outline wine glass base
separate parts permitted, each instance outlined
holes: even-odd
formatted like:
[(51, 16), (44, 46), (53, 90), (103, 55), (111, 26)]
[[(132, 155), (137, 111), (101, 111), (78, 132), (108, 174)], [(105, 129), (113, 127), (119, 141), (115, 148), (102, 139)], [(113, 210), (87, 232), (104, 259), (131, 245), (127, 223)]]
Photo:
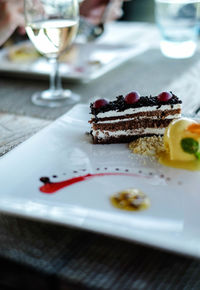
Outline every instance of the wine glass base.
[(48, 90), (41, 92), (37, 92), (33, 95), (31, 99), (33, 104), (37, 105), (38, 106), (50, 107), (51, 108), (59, 107), (71, 105), (79, 101), (80, 100), (80, 96), (74, 93), (73, 94), (70, 90), (66, 90), (54, 91), (52, 94), (52, 91)]

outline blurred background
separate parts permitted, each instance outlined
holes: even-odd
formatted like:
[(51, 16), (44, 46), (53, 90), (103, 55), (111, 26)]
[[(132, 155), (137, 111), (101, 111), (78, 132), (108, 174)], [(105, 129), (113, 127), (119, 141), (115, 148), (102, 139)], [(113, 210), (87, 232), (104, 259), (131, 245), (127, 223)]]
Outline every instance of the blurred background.
[[(130, 1), (125, 1), (123, 5), (123, 16), (116, 21), (136, 21), (147, 22), (151, 23), (155, 22), (154, 11), (154, 0), (128, 0)], [(10, 38), (3, 46), (7, 46), (8, 45), (13, 44), (13, 41), (16, 42), (20, 41), (27, 37), (27, 36), (19, 34), (19, 30), (16, 30), (12, 36)]]
[(132, 1), (125, 2), (123, 8), (124, 6), (124, 14), (122, 18), (119, 20), (132, 21), (139, 21), (150, 22), (154, 22), (154, 0), (130, 0)]

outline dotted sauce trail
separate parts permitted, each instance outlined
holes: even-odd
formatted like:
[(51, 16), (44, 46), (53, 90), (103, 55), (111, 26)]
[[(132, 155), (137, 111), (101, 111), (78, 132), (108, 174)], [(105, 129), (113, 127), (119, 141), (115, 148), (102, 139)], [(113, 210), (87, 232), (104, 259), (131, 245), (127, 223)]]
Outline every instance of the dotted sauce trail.
[(42, 177), (41, 176), (40, 181), (44, 183), (40, 188), (39, 188), (41, 192), (48, 194), (52, 194), (63, 188), (67, 187), (80, 182), (85, 181), (92, 178), (96, 177), (109, 176), (128, 176), (137, 177), (140, 175), (129, 173), (124, 173), (117, 172), (113, 173), (104, 173), (88, 174), (81, 176), (75, 177), (59, 182), (51, 182), (51, 180), (47, 177)]

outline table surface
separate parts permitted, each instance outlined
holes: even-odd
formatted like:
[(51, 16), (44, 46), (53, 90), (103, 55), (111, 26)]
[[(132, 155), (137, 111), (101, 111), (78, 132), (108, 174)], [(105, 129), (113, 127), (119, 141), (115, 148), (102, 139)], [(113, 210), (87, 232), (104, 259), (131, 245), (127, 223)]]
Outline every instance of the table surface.
[[(0, 286), (15, 289), (139, 289), (200, 289), (200, 281), (199, 277), (200, 261), (193, 258), (185, 257), (136, 244), (89, 232), (28, 220), (22, 218), (0, 214), (0, 257), (5, 269), (0, 275)], [(140, 41), (147, 41), (146, 36), (154, 35), (152, 43), (149, 43), (149, 48), (100, 78), (89, 83), (64, 82), (64, 86), (80, 94), (82, 103), (89, 103), (95, 95), (112, 99), (116, 96), (136, 90), (145, 95), (156, 94), (165, 90), (171, 90), (183, 99), (183, 112), (191, 115), (200, 104), (199, 96), (200, 58), (199, 50), (192, 58), (183, 60), (176, 60), (165, 58), (159, 50), (159, 42), (154, 25), (148, 25), (148, 31)], [(51, 109), (34, 106), (30, 100), (31, 94), (37, 90), (43, 90), (48, 86), (48, 82), (31, 79), (23, 79), (6, 76), (0, 74), (0, 157), (69, 110), (70, 107)], [(144, 33), (144, 24), (126, 23), (133, 28), (133, 35), (141, 28)]]

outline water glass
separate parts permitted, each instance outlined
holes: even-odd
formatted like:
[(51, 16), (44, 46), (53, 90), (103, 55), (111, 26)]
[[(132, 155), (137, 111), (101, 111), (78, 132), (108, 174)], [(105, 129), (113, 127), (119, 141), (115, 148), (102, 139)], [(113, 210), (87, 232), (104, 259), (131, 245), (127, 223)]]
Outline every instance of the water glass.
[(195, 52), (197, 47), (198, 35), (199, 22), (200, 4), (200, 0), (155, 0), (155, 15), (157, 24), (160, 31), (161, 38), (160, 43), (160, 47), (163, 54), (168, 57), (173, 58), (188, 58), (192, 56)]

